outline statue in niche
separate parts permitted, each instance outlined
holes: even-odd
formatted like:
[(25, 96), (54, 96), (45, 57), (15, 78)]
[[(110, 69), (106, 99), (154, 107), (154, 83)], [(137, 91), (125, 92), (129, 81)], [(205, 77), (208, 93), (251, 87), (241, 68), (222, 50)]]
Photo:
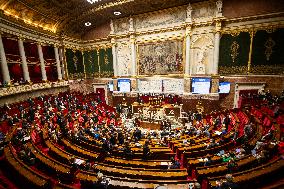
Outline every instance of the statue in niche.
[(205, 62), (206, 50), (204, 49), (199, 49), (201, 50), (197, 51), (196, 58), (197, 56), (197, 63), (196, 70), (196, 74), (205, 74), (205, 64), (204, 60)]
[(191, 20), (192, 18), (192, 12), (193, 10), (191, 4), (189, 3), (187, 7), (187, 19)]
[(114, 24), (112, 19), (110, 22), (111, 34), (115, 33), (114, 32)]
[(134, 27), (132, 26), (134, 26), (133, 19), (134, 18), (130, 17), (129, 22), (129, 31), (134, 31)]
[(217, 13), (222, 13), (222, 0), (218, 0), (216, 3), (217, 9)]

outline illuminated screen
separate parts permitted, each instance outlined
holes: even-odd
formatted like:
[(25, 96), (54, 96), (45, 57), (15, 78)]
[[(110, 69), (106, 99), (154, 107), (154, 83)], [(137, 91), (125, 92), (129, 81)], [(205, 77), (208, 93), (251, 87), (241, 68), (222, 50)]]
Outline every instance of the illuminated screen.
[(211, 82), (210, 78), (192, 78), (192, 93), (197, 94), (209, 94), (210, 92), (210, 86)]
[(112, 91), (114, 90), (114, 86), (113, 83), (109, 83), (108, 86), (109, 90)]
[(229, 93), (230, 91), (230, 82), (220, 82), (219, 85), (219, 93)]
[(118, 91), (121, 92), (130, 92), (131, 90), (131, 83), (130, 79), (118, 79), (118, 83), (117, 85), (118, 87)]

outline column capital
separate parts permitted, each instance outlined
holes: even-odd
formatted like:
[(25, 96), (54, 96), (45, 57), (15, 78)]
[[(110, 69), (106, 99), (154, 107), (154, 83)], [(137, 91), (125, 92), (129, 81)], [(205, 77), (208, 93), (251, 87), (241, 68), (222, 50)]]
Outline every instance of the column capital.
[(115, 38), (111, 38), (111, 43), (112, 45), (116, 45), (116, 39)]
[(42, 42), (36, 41), (36, 43), (38, 46), (42, 46), (44, 44)]
[(25, 37), (23, 35), (19, 35), (18, 37), (17, 35), (18, 40), (25, 41)]
[(60, 46), (61, 45), (56, 43), (52, 45), (55, 47), (53, 48), (59, 48)]
[(131, 43), (135, 43), (136, 41), (136, 37), (134, 35), (130, 35), (130, 41)]
[(186, 37), (189, 36), (193, 35), (192, 34), (192, 27), (193, 26), (189, 25), (186, 27), (186, 31), (185, 34), (186, 32)]
[(222, 27), (222, 23), (219, 19), (219, 21), (216, 21), (215, 28), (216, 33), (217, 32), (221, 32)]

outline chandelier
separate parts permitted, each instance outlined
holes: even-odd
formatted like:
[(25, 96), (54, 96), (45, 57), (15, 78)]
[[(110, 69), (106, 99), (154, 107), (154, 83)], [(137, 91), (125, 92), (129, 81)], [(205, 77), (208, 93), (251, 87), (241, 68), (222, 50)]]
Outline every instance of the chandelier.
[(88, 1), (91, 5), (92, 4), (102, 1), (100, 0), (87, 0), (87, 3)]

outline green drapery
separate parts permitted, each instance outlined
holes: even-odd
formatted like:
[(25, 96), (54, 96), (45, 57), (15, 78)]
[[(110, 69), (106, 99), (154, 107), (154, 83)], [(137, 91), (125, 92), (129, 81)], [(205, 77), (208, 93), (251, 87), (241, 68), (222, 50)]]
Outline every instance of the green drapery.
[(108, 49), (100, 49), (99, 51), (100, 59), (99, 57), (100, 63), (100, 73), (101, 77), (112, 77), (114, 75), (113, 66), (113, 62), (112, 49), (110, 48), (106, 48)]
[(97, 50), (92, 50), (90, 51), (84, 51), (84, 61), (86, 76), (87, 78), (91, 78), (98, 77), (99, 75), (99, 70), (98, 59)]
[(250, 42), (250, 34), (247, 32), (242, 32), (237, 35), (238, 36), (233, 36), (229, 34), (223, 34), (220, 40), (219, 62), (219, 74), (245, 74), (247, 73), (248, 65), (249, 52)]
[(280, 28), (273, 31), (260, 30), (255, 33), (253, 44), (252, 59), (252, 67), (251, 72), (255, 74), (283, 74), (284, 72), (284, 29)]
[(82, 52), (81, 52), (78, 50), (75, 51), (71, 49), (66, 49), (65, 55), (66, 57), (67, 67), (68, 73), (68, 77), (71, 79), (75, 79), (84, 78), (84, 70), (83, 59)]

